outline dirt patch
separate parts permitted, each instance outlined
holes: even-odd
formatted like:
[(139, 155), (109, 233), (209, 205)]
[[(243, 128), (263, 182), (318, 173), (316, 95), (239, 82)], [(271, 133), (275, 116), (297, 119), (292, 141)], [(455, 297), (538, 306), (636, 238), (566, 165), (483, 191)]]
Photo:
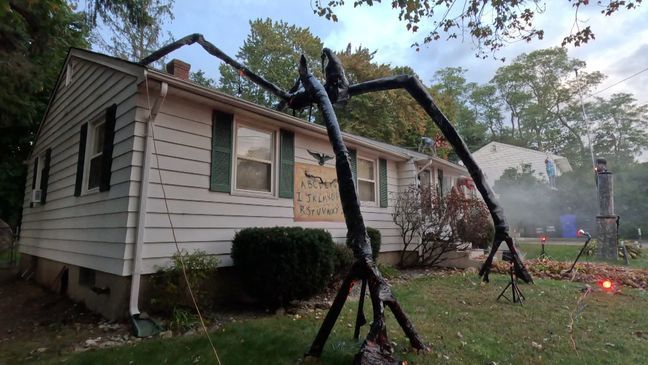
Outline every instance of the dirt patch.
[(60, 354), (82, 350), (93, 347), (86, 344), (87, 340), (95, 340), (100, 337), (95, 343), (96, 346), (111, 339), (122, 338), (129, 338), (127, 323), (107, 323), (100, 316), (89, 311), (81, 304), (74, 303), (68, 298), (62, 295), (50, 292), (32, 283), (19, 280), (6, 280), (0, 284), (0, 364), (11, 364), (36, 362), (44, 357), (49, 357), (53, 354)]

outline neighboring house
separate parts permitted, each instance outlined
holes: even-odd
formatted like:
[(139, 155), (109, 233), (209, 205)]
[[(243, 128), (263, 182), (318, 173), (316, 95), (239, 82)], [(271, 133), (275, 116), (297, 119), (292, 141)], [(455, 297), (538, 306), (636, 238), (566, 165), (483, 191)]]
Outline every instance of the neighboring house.
[(537, 178), (547, 181), (547, 176), (545, 162), (546, 159), (552, 160), (555, 166), (556, 176), (560, 176), (561, 174), (572, 170), (568, 160), (564, 157), (549, 153), (497, 142), (491, 142), (473, 153), (473, 157), (480, 167), (484, 174), (489, 185), (493, 187), (495, 181), (499, 179), (506, 169), (513, 168), (519, 169), (523, 164), (529, 164), (534, 172)]
[[(73, 298), (110, 318), (124, 317), (130, 297), (130, 314), (137, 314), (140, 275), (150, 274), (168, 263), (176, 250), (171, 222), (180, 248), (188, 251), (199, 250), (220, 256), (220, 266), (231, 266), (230, 250), (232, 237), (239, 229), (256, 226), (298, 226), (328, 229), (338, 244), (345, 241), (346, 231), (338, 201), (333, 158), (320, 167), (311, 152), (333, 156), (325, 128), (302, 120), (187, 81), (189, 65), (176, 60), (171, 62), (167, 73), (122, 60), (80, 49), (71, 49), (36, 137), (29, 164), (20, 245), (22, 269), (32, 272), (38, 282), (59, 287)], [(442, 183), (444, 191), (448, 191), (456, 179), (467, 171), (461, 166), (406, 149), (345, 133), (344, 138), (350, 150), (366, 225), (381, 230), (385, 260), (401, 248), (398, 231), (391, 218), (394, 194), (414, 183), (421, 168), (422, 184)]]

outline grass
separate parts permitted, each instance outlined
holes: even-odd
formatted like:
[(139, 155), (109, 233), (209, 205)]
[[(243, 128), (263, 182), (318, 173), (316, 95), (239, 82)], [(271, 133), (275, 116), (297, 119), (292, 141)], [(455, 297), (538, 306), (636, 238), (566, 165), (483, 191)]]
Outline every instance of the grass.
[[(545, 245), (545, 253), (551, 258), (558, 261), (562, 261), (573, 262), (583, 245), (559, 245), (549, 243)], [(531, 259), (538, 258), (541, 253), (541, 245), (538, 243), (522, 243), (518, 245), (522, 251), (526, 254), (525, 259)], [(630, 268), (648, 269), (648, 250), (643, 248), (641, 257), (630, 260)], [(578, 262), (595, 262), (597, 261), (595, 256), (587, 256), (584, 252)], [(623, 265), (624, 261), (621, 258), (615, 263), (619, 265)]]
[[(595, 292), (586, 299), (586, 308), (575, 324), (575, 337), (578, 353), (571, 348), (567, 326), (583, 284), (538, 279), (535, 286), (523, 285), (522, 290), (527, 298), (524, 307), (494, 300), (507, 281), (505, 276), (493, 275), (491, 284), (482, 285), (474, 274), (458, 274), (420, 278), (394, 285), (396, 295), (419, 331), (432, 347), (432, 353), (422, 354), (410, 353), (408, 343), (392, 317), (388, 315), (389, 338), (394, 342), (397, 356), (416, 364), (484, 364), (494, 362), (499, 364), (644, 364), (648, 348), (648, 316), (648, 293), (636, 290), (625, 290), (621, 296)], [(223, 364), (296, 364), (308, 348), (322, 321), (323, 310), (306, 314), (299, 318), (289, 315), (251, 319), (229, 324), (212, 334)], [(145, 341), (136, 345), (41, 359), (44, 363), (87, 364), (176, 364), (215, 363), (204, 335), (169, 339)], [(320, 364), (350, 364), (360, 345), (351, 339), (357, 302), (348, 302), (325, 348)], [(532, 341), (541, 344), (541, 349), (532, 346)]]

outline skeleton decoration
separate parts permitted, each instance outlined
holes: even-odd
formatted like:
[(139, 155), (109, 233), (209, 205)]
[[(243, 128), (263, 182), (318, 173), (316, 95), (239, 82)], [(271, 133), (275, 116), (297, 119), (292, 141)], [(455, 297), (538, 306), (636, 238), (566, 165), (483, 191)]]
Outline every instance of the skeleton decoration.
[[(192, 34), (167, 45), (142, 60), (139, 64), (148, 65), (184, 45), (198, 43), (208, 52), (233, 67), (250, 80), (279, 98), (278, 110), (283, 110), (287, 107), (300, 111), (316, 102), (322, 115), (335, 156), (341, 201), (349, 237), (352, 243), (355, 261), (345, 278), (306, 356), (318, 358), (342, 309), (353, 283), (361, 280), (364, 292), (367, 287), (373, 310), (373, 320), (366, 338), (354, 360), (356, 365), (400, 364), (394, 359), (392, 346), (387, 336), (384, 311), (386, 306), (391, 310), (413, 348), (419, 351), (427, 351), (428, 347), (420, 337), (373, 261), (371, 248), (352, 175), (348, 151), (343, 141), (334, 106), (346, 103), (351, 97), (367, 93), (395, 89), (405, 89), (434, 121), (466, 167), (489, 210), (495, 226), (495, 235), (491, 251), (480, 271), (480, 276), (487, 281), (494, 256), (502, 242), (506, 242), (512, 254), (514, 267), (517, 276), (527, 282), (532, 282), (532, 278), (524, 266), (508, 233), (508, 228), (503, 211), (464, 142), (449, 121), (438, 108), (422, 83), (413, 76), (407, 75), (388, 77), (350, 85), (345, 75), (343, 66), (333, 52), (325, 48), (322, 53), (326, 83), (322, 85), (308, 70), (305, 56), (300, 57), (299, 77), (290, 91), (285, 91), (255, 73), (225, 54), (199, 34)], [(360, 303), (356, 328), (365, 323), (362, 310), (363, 296)]]

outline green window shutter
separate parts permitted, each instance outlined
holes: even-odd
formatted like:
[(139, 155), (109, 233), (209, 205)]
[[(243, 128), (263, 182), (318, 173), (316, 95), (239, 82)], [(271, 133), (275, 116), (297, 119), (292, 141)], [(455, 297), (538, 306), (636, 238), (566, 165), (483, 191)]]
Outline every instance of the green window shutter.
[(354, 149), (348, 149), (350, 162), (353, 178), (355, 184), (357, 187), (357, 151)]
[(439, 195), (443, 195), (444, 191), (444, 185), (443, 187), (444, 177), (443, 170), (439, 169), (437, 169), (437, 182), (438, 180), (437, 187), (437, 192)]
[(214, 111), (212, 121), (212, 146), (211, 165), (210, 190), (220, 192), (231, 192), (232, 150), (233, 145), (232, 140), (233, 114), (218, 111)]
[(388, 207), (388, 197), (387, 174), (387, 160), (380, 158), (379, 161), (379, 180), (380, 202), (380, 207)]
[(283, 129), (280, 132), (280, 155), (279, 178), (279, 198), (293, 198), (294, 188), (294, 133)]

